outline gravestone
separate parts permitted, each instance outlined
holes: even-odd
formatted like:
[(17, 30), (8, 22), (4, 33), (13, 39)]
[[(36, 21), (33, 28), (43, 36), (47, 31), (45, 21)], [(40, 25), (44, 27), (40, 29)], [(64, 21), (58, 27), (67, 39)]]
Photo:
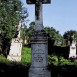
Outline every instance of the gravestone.
[(19, 23), (18, 28), (18, 33), (17, 38), (13, 38), (11, 41), (11, 44), (9, 54), (7, 57), (8, 60), (15, 61), (21, 61), (21, 57), (22, 45), (23, 40), (20, 38), (20, 33), (21, 23)]
[(69, 59), (70, 58), (76, 58), (76, 40), (73, 34), (72, 39), (72, 43), (70, 47)]
[(32, 51), (31, 56), (31, 65), (29, 71), (29, 77), (51, 77), (50, 71), (47, 69), (48, 63), (47, 57), (48, 55), (48, 37), (44, 31), (43, 23), (42, 12), (42, 4), (45, 4), (50, 3), (50, 0), (27, 0), (27, 3), (30, 4), (35, 4), (35, 23), (34, 30), (30, 38), (31, 48), (31, 53)]
[(8, 59), (12, 61), (21, 61), (21, 56), (22, 44), (22, 39), (18, 38), (13, 38), (11, 42), (10, 50), (9, 54), (7, 58)]

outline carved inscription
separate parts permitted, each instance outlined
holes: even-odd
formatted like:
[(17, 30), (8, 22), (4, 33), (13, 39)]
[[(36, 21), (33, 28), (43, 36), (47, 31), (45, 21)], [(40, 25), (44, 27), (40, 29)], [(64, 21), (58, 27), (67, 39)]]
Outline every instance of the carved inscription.
[(39, 62), (43, 63), (43, 58), (45, 57), (41, 56), (45, 53), (34, 53), (33, 56), (34, 56), (34, 60), (35, 62)]
[(72, 47), (72, 49), (75, 49), (75, 47)]
[(38, 77), (48, 77), (48, 75), (44, 74), (38, 74)]
[(44, 53), (46, 50), (46, 46), (44, 45), (37, 44), (39, 45), (34, 45), (32, 50), (34, 50), (31, 52), (38, 53)]

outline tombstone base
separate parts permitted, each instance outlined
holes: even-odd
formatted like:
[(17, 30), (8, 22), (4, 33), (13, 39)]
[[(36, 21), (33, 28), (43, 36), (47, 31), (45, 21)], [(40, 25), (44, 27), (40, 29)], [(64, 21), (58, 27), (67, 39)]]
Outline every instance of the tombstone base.
[(14, 38), (11, 40), (11, 44), (9, 54), (7, 57), (8, 60), (15, 61), (21, 61), (21, 57), (22, 45), (23, 40), (20, 38)]
[(21, 56), (17, 56), (9, 55), (7, 57), (8, 60), (13, 61), (19, 61), (17, 62), (21, 61)]
[(76, 44), (74, 42), (70, 47), (69, 59), (70, 58), (76, 58)]
[(29, 70), (29, 77), (51, 77), (51, 74), (47, 68), (48, 64), (48, 59), (47, 61), (48, 53), (48, 37), (45, 32), (44, 30), (40, 31), (37, 31), (33, 32), (31, 37), (30, 40), (31, 46), (31, 50), (32, 54), (31, 52), (32, 57), (31, 55), (32, 59), (31, 57), (32, 62), (31, 60), (31, 66)]
[(39, 68), (30, 68), (29, 71), (29, 77), (51, 77), (51, 75), (50, 71), (49, 71), (45, 68), (41, 68), (37, 67)]

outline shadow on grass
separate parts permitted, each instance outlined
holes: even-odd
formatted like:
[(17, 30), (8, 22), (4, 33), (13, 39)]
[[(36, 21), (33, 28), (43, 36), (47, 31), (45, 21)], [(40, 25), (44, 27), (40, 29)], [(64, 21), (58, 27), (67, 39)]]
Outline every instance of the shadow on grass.
[(24, 77), (28, 77), (29, 66), (31, 65), (29, 65), (25, 66), (21, 64), (18, 64), (14, 65), (16, 64), (12, 65), (8, 65), (4, 63), (0, 63), (0, 73), (6, 73), (8, 77), (9, 73), (10, 74), (14, 76), (14, 75), (18, 75), (18, 76), (22, 75)]
[(66, 76), (71, 77), (77, 76), (77, 66), (73, 65), (67, 65), (59, 66), (55, 66), (52, 65), (48, 67), (51, 68), (51, 77), (68, 77)]
[[(28, 77), (29, 68), (31, 67), (29, 67), (30, 65), (25, 66), (21, 64), (17, 65), (19, 64), (10, 66), (9, 65), (2, 63), (0, 63), (0, 75), (1, 73), (7, 76), (10, 76), (8, 75), (13, 76), (17, 76), (18, 77), (19, 76), (24, 77)], [(69, 77), (73, 77), (77, 75), (77, 72), (76, 74), (77, 70), (77, 66), (72, 65), (72, 66), (65, 65), (63, 66), (59, 66), (49, 65), (49, 67), (51, 71), (51, 77), (67, 77), (67, 76)], [(5, 73), (7, 74), (4, 74)]]
[(68, 59), (69, 55), (69, 48), (70, 50), (69, 46), (65, 47), (57, 46), (52, 46), (48, 49), (48, 53), (49, 55), (54, 54), (58, 56), (63, 56), (64, 58)]

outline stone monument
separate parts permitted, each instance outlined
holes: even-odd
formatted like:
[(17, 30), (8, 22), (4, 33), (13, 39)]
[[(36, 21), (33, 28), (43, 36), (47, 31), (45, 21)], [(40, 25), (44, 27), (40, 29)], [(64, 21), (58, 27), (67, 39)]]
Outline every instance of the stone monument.
[(70, 58), (76, 58), (76, 40), (74, 34), (72, 37), (72, 43), (70, 47), (69, 59)]
[(21, 38), (20, 37), (20, 33), (21, 23), (19, 23), (18, 27), (18, 31), (17, 29), (18, 33), (17, 38), (13, 38), (11, 41), (11, 44), (9, 54), (7, 57), (8, 60), (15, 61), (21, 61), (21, 56), (22, 46), (22, 42), (23, 42)]
[(34, 30), (32, 34), (30, 39), (31, 47), (31, 65), (29, 71), (29, 77), (51, 77), (51, 73), (50, 72), (47, 68), (48, 64), (47, 58), (48, 54), (48, 36), (45, 34), (43, 25), (42, 10), (42, 4), (45, 4), (50, 3), (50, 0), (27, 0), (27, 4), (35, 4), (35, 25)]

